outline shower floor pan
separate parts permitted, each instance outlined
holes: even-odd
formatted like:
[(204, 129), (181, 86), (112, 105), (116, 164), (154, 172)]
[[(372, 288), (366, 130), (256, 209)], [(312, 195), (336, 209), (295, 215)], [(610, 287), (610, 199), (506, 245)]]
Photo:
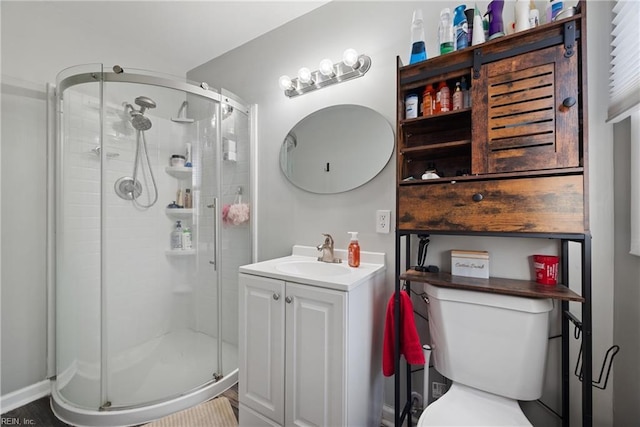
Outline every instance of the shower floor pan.
[[(169, 333), (130, 349), (112, 358), (110, 369), (112, 373), (108, 381), (109, 407), (102, 410), (89, 410), (80, 408), (88, 408), (98, 400), (99, 384), (95, 369), (78, 369), (60, 393), (54, 389), (52, 406), (57, 416), (64, 421), (77, 425), (98, 426), (133, 425), (152, 420), (186, 408), (220, 394), (237, 382), (237, 368), (215, 383), (202, 387), (208, 380), (213, 380), (214, 369), (217, 365), (217, 339), (188, 329)], [(237, 366), (237, 347), (223, 342), (223, 366)]]

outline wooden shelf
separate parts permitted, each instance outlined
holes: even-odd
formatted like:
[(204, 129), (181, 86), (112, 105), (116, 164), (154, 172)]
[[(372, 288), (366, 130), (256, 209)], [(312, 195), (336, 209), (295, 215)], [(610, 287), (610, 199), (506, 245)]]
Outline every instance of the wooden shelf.
[(399, 149), (400, 153), (404, 155), (418, 154), (422, 154), (427, 153), (431, 151), (439, 151), (445, 149), (455, 148), (469, 146), (471, 145), (471, 139), (466, 139), (464, 140), (452, 141), (419, 146), (412, 147), (408, 147)]
[(567, 287), (559, 284), (554, 286), (540, 284), (534, 281), (521, 280), (502, 278), (494, 278), (484, 279), (459, 276), (454, 276), (449, 273), (439, 273), (419, 272), (415, 270), (409, 270), (400, 275), (400, 279), (412, 282), (416, 282), (429, 283), (436, 286), (502, 294), (509, 295), (533, 298), (548, 298), (569, 301), (584, 302), (584, 298), (571, 290)]
[(450, 119), (455, 116), (471, 113), (471, 107), (462, 109), (439, 113), (427, 116), (421, 116), (416, 118), (410, 119), (406, 119), (401, 121), (401, 125), (404, 126), (421, 125), (426, 122), (435, 121), (441, 119)]

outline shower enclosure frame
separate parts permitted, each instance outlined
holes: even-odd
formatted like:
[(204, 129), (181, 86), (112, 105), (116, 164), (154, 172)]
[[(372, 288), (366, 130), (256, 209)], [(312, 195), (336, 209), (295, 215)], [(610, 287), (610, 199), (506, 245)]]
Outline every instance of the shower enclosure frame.
[[(54, 366), (48, 369), (53, 373), (51, 406), (58, 417), (73, 424), (95, 426), (138, 425), (196, 405), (220, 394), (237, 383), (238, 369), (236, 361), (235, 368), (230, 374), (217, 376), (195, 388), (183, 391), (171, 397), (123, 407), (113, 408), (104, 407), (89, 409), (75, 406), (64, 398), (59, 392), (57, 386), (56, 348), (57, 342), (56, 335), (57, 327), (50, 328), (52, 348), (49, 360)], [(255, 164), (255, 132), (256, 108), (245, 105), (231, 94), (223, 90), (219, 93), (210, 89), (206, 83), (196, 84), (164, 77), (133, 72), (110, 72), (103, 71), (83, 72), (64, 78), (55, 90), (57, 99), (67, 88), (84, 83), (99, 83), (100, 103), (104, 103), (103, 84), (109, 82), (142, 84), (180, 91), (188, 95), (194, 95), (206, 98), (216, 103), (216, 114), (222, 123), (222, 103), (228, 105), (247, 115), (250, 175), (248, 185), (254, 188), (254, 178), (252, 174)], [(217, 355), (218, 366), (222, 367), (222, 322), (220, 318), (222, 311), (221, 284), (223, 279), (220, 265), (221, 230), (220, 223), (222, 193), (215, 201), (214, 219), (215, 227), (213, 264), (217, 283), (218, 336)], [(104, 302), (101, 301), (100, 326), (100, 395), (106, 395), (105, 370), (107, 355), (106, 350), (106, 327)], [(216, 147), (219, 157), (222, 153), (222, 126), (217, 126)], [(254, 259), (256, 251), (255, 238), (250, 232), (250, 262)], [(100, 139), (102, 147), (104, 135), (104, 112), (100, 109)], [(100, 272), (100, 300), (104, 301), (105, 295), (104, 278)], [(60, 128), (56, 132), (55, 150), (61, 150)], [(222, 167), (217, 167), (218, 190), (222, 188)], [(55, 262), (55, 250), (56, 246), (55, 242), (49, 245), (50, 259)], [(54, 162), (56, 168), (62, 166), (62, 155), (58, 151)], [(255, 227), (255, 215), (251, 215), (250, 230)], [(106, 154), (102, 149), (100, 162), (104, 162)], [(251, 205), (255, 206), (255, 196), (252, 190)], [(56, 315), (51, 315), (49, 320), (55, 322)], [(222, 165), (222, 156), (217, 161), (217, 165)], [(100, 260), (104, 249), (101, 242)], [(56, 179), (60, 179), (58, 172), (54, 172)], [(54, 192), (59, 190), (56, 184)], [(57, 219), (51, 222), (57, 225)], [(101, 231), (103, 226), (101, 218)]]

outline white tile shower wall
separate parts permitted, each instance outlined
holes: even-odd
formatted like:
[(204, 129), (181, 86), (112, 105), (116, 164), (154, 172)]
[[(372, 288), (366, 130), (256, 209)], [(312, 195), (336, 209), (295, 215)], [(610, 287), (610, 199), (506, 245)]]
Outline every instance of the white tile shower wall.
[[(179, 265), (175, 265), (165, 255), (172, 223), (164, 214), (164, 207), (175, 199), (176, 181), (164, 173), (171, 152), (183, 149), (180, 134), (185, 131), (168, 120), (150, 116), (154, 126), (146, 133), (149, 156), (159, 191), (158, 203), (146, 210), (136, 209), (131, 202), (120, 199), (113, 190), (113, 184), (120, 176), (132, 176), (135, 153), (136, 133), (128, 123), (120, 105), (107, 104), (105, 114), (105, 181), (103, 185), (107, 215), (105, 221), (105, 267), (103, 273), (107, 289), (108, 308), (109, 354), (113, 356), (122, 351), (174, 329), (189, 327), (189, 311), (183, 298), (176, 299), (171, 290), (184, 274)], [(82, 366), (97, 366), (99, 359), (100, 265), (100, 159), (92, 150), (99, 145), (99, 117), (96, 96), (71, 91), (68, 95), (65, 118), (69, 136), (65, 157), (65, 175), (64, 222), (69, 244), (64, 249), (69, 272), (73, 274), (68, 282), (78, 284), (75, 295), (81, 294), (84, 303), (71, 314), (79, 328), (77, 356), (87, 363)], [(146, 190), (140, 200), (145, 203)], [(69, 301), (79, 301), (75, 297)]]

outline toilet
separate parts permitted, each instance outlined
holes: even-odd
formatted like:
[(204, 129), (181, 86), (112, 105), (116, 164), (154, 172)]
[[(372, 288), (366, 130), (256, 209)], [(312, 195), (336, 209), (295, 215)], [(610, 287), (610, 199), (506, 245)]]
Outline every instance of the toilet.
[[(518, 400), (537, 400), (542, 394), (548, 339), (549, 313), (553, 307), (552, 299), (532, 298), (433, 286), (425, 283), (425, 291), (428, 297), (428, 313), (433, 363), (437, 371), (453, 382), (448, 391), (424, 410), (418, 422), (417, 426), (532, 426), (519, 406)], [(425, 369), (425, 390), (428, 390), (428, 369)]]

